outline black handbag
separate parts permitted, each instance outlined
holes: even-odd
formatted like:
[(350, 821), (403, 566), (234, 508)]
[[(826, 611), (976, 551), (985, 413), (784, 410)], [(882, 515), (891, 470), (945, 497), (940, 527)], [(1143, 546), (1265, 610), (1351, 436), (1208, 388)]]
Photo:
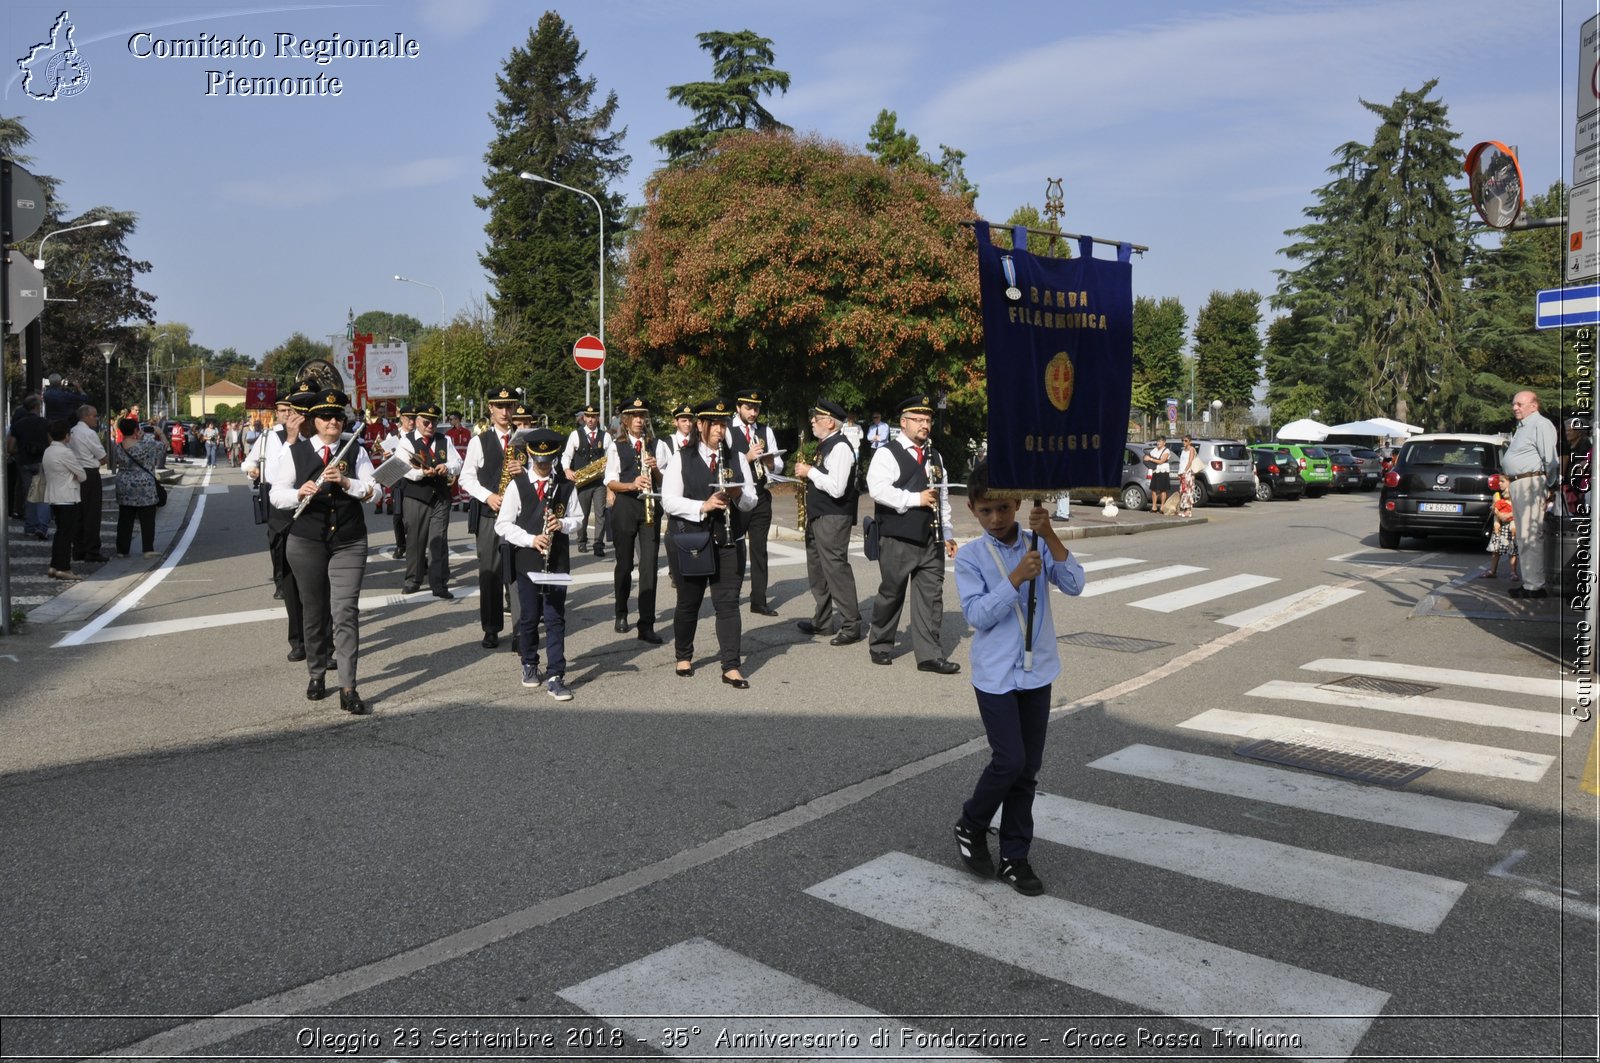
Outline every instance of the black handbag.
[(252, 494), (253, 519), (256, 525), (262, 525), (268, 523), (270, 515), (270, 504), (267, 497), (268, 485), (262, 483)]
[(874, 517), (868, 516), (863, 518), (862, 524), (863, 536), (863, 553), (868, 561), (878, 561), (880, 554), (880, 547), (881, 525)]
[(685, 531), (676, 533), (672, 538), (673, 548), (677, 551), (679, 575), (684, 576), (703, 577), (716, 575), (716, 555), (711, 533), (707, 531)]

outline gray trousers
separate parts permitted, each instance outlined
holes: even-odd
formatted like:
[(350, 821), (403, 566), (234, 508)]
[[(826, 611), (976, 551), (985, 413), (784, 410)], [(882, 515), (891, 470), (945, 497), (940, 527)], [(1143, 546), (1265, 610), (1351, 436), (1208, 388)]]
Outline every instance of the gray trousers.
[(848, 554), (852, 523), (850, 517), (841, 514), (816, 516), (809, 519), (806, 534), (807, 571), (810, 589), (816, 603), (813, 622), (819, 631), (827, 631), (836, 612), (841, 620), (841, 635), (856, 636), (860, 634), (860, 610), (856, 585)]
[(1510, 499), (1513, 505), (1520, 575), (1523, 587), (1530, 590), (1542, 588), (1546, 582), (1545, 541), (1545, 514), (1548, 498), (1547, 481), (1544, 476), (1529, 476), (1513, 481), (1509, 486)]
[(919, 663), (944, 658), (939, 639), (942, 622), (942, 602), (945, 568), (944, 544), (937, 542), (920, 545), (883, 535), (880, 544), (881, 583), (872, 611), (869, 650), (885, 653), (892, 649), (909, 587), (911, 594), (910, 632), (915, 656)]
[(341, 689), (352, 689), (356, 686), (359, 645), (358, 600), (367, 560), (368, 542), (365, 537), (346, 543), (330, 543), (297, 535), (287, 535), (286, 556), (300, 593), (309, 677), (322, 678), (335, 662), (329, 660), (329, 631)]
[(431, 492), (416, 491), (405, 496), (402, 503), (404, 513), (408, 550), (405, 586), (419, 587), (425, 580), (432, 591), (446, 590), (449, 582), (448, 533), (450, 506), (448, 496), (435, 499)]

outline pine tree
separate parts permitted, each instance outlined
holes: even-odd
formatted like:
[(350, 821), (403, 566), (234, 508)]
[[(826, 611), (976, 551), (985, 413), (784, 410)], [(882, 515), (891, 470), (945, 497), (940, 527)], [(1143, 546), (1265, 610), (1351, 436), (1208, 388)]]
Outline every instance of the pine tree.
[(1194, 348), (1196, 360), (1196, 402), (1202, 405), (1219, 398), (1237, 419), (1253, 403), (1253, 393), (1260, 376), (1259, 294), (1250, 290), (1237, 290), (1231, 293), (1213, 291), (1206, 305), (1199, 313), (1194, 334)]
[(559, 14), (543, 14), (524, 46), (512, 50), (497, 81), (500, 97), (491, 118), (497, 133), (485, 156), (487, 194), (474, 201), (491, 212), (486, 228), (490, 243), (479, 259), (495, 284), (489, 303), (496, 316), (514, 312), (528, 341), (526, 364), (512, 369), (531, 389), (529, 401), (556, 414), (577, 408), (583, 392), (582, 374), (573, 367), (568, 353), (576, 337), (598, 329), (600, 217), (589, 197), (550, 185), (518, 178), (523, 170), (592, 194), (604, 211), (605, 254), (608, 260), (623, 222), (623, 200), (605, 190), (626, 172), (630, 159), (620, 151), (626, 130), (610, 132), (619, 102), (612, 91), (598, 107), (592, 105), (597, 82), (578, 73), (586, 54)]
[(940, 143), (941, 159), (936, 163), (922, 149), (918, 137), (899, 127), (897, 113), (883, 108), (868, 133), (866, 148), (879, 162), (891, 168), (924, 174), (937, 180), (946, 192), (963, 197), (970, 204), (975, 203), (979, 188), (969, 181), (964, 168), (965, 152)]
[(719, 137), (732, 130), (789, 130), (762, 105), (761, 98), (775, 91), (786, 93), (790, 84), (790, 74), (772, 67), (775, 57), (771, 40), (746, 29), (738, 32), (710, 31), (697, 35), (701, 48), (712, 54), (714, 80), (687, 83), (668, 87), (668, 98), (689, 108), (695, 115), (692, 125), (667, 132), (651, 142), (666, 153), (668, 164), (699, 158), (711, 149)]

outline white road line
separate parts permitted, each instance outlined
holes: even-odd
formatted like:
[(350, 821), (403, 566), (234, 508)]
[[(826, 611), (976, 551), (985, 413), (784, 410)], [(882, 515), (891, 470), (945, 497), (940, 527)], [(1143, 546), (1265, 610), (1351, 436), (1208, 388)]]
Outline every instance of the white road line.
[[(180, 562), (198, 533), (206, 506), (206, 495), (202, 493), (195, 498), (195, 507), (189, 518), (183, 536), (157, 569), (148, 576), (134, 589), (93, 618), (82, 628), (70, 633), (53, 644), (51, 648), (62, 648), (84, 644), (119, 617), (135, 606), (151, 591), (167, 578)], [(200, 485), (209, 485), (212, 472), (208, 468)]]
[(1036, 796), (1034, 811), (1036, 837), (1060, 844), (1172, 871), (1195, 878), (1385, 924), (1428, 933), (1436, 931), (1466, 888), (1464, 883), (1425, 874), (1042, 793)]
[(1096, 760), (1089, 767), (1250, 800), (1489, 844), (1500, 841), (1518, 813), (1492, 806), (1358, 784), (1346, 780), (1250, 762), (1212, 757), (1137, 743)]
[[(903, 1024), (869, 1008), (699, 937), (693, 938), (556, 992), (557, 996), (606, 1021), (631, 1037), (675, 1058), (740, 1058), (786, 1056), (803, 1044), (806, 1058), (889, 1059), (920, 1056), (987, 1058), (965, 1050), (903, 1045), (898, 1032)], [(662, 1044), (662, 1028), (681, 1027), (701, 1030), (671, 1048)], [(753, 1037), (758, 1034), (815, 1039), (783, 1048)], [(874, 1047), (872, 1037), (885, 1029), (892, 1031), (891, 1044)], [(715, 1043), (725, 1033), (732, 1044)], [(689, 1022), (713, 1016), (713, 1022)]]
[(1127, 557), (1112, 557), (1087, 561), (1081, 561), (1083, 555), (1079, 555), (1081, 565), (1085, 572), (1101, 571), (1109, 569), (1145, 563), (1143, 559)]
[(1371, 677), (1386, 678), (1559, 698), (1563, 696), (1561, 680), (1545, 679), (1380, 661), (1324, 658), (1301, 665), (1302, 670), (1322, 672), (1350, 672)]
[(1328, 689), (1314, 684), (1273, 680), (1246, 692), (1247, 696), (1303, 702), (1431, 718), (1550, 736), (1571, 736), (1580, 723), (1577, 719), (1562, 711), (1558, 702), (1549, 710), (1530, 710), (1424, 696), (1387, 696), (1351, 690)]
[(1350, 746), (1370, 749), (1374, 755), (1387, 755), (1414, 763), (1426, 763), (1443, 770), (1524, 781), (1535, 782), (1542, 778), (1554, 760), (1552, 756), (1405, 734), (1263, 714), (1249, 714), (1212, 709), (1177, 725), (1182, 728), (1256, 739), (1270, 739), (1314, 745), (1332, 743), (1342, 748)]
[(1519, 891), (1518, 896), (1524, 900), (1571, 915), (1579, 916), (1594, 922), (1600, 922), (1600, 907), (1570, 898), (1564, 898), (1543, 890), (1530, 888)]
[(1302, 1057), (1349, 1057), (1389, 998), (1387, 993), (1048, 896), (1025, 899), (998, 881), (983, 882), (964, 872), (893, 851), (805, 890), (807, 894), (869, 917), (1142, 1009), (1183, 1019), (1207, 1029), (1216, 1026), (1244, 1035), (1251, 1027), (1266, 1034), (1300, 1035), (1303, 1047), (1289, 1051)]
[(1116, 592), (1151, 583), (1163, 581), (1199, 572), (1206, 571), (1203, 567), (1184, 565), (1172, 565), (1113, 578), (1102, 581), (1089, 581), (1082, 591), (1081, 597), (1091, 597)]
[(1255, 608), (1219, 619), (1217, 623), (1240, 628), (1256, 625), (1264, 630), (1282, 625), (1361, 594), (1361, 590), (1323, 585), (1307, 589)]
[(1133, 607), (1164, 613), (1168, 613), (1276, 582), (1278, 578), (1247, 574), (1241, 574), (1213, 581), (1168, 594), (1129, 603)]

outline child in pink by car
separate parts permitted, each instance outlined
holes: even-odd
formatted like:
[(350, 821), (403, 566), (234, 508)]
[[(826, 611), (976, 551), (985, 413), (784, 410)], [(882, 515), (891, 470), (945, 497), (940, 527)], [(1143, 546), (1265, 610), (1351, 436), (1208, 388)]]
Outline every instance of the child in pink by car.
[(1482, 573), (1479, 578), (1493, 579), (1498, 577), (1498, 566), (1502, 555), (1509, 554), (1510, 577), (1515, 580), (1518, 576), (1518, 565), (1513, 508), (1511, 502), (1496, 491), (1493, 504), (1493, 529), (1487, 548), (1493, 559), (1487, 572)]

